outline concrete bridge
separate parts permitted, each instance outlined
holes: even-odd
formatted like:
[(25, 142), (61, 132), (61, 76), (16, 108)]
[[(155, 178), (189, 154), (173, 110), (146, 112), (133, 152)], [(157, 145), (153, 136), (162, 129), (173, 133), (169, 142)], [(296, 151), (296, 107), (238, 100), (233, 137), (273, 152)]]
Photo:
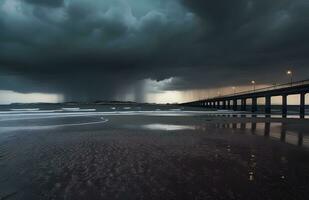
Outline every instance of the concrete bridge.
[[(243, 92), (223, 96), (219, 96), (202, 100), (181, 104), (187, 106), (194, 106), (210, 108), (224, 109), (228, 109), (237, 111), (240, 105), (240, 111), (248, 111), (247, 106), (247, 100), (252, 99), (251, 110), (252, 114), (253, 113), (257, 112), (258, 101), (256, 100), (259, 98), (265, 98), (265, 114), (270, 115), (272, 107), (271, 98), (277, 96), (281, 96), (282, 100), (282, 107), (281, 105), (282, 113), (282, 117), (286, 117), (288, 109), (287, 102), (287, 97), (290, 95), (300, 95), (299, 112), (300, 118), (305, 118), (305, 99), (306, 95), (309, 91), (309, 80), (302, 80), (304, 81), (293, 82), (259, 89)], [(240, 101), (240, 104), (237, 102)]]

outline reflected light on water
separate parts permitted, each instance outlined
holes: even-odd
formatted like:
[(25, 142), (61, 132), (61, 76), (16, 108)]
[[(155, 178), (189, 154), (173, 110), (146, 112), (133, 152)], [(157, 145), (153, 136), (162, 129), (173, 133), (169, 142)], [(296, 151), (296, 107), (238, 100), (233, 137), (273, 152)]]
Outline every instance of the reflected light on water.
[(143, 130), (144, 129), (151, 130), (158, 130), (169, 131), (186, 130), (195, 130), (195, 127), (193, 126), (180, 125), (164, 124), (148, 124), (146, 125), (142, 125)]
[(272, 123), (268, 122), (261, 122), (257, 123), (255, 122), (252, 122), (248, 123), (234, 123), (218, 124), (214, 125), (218, 128), (223, 128), (238, 129), (241, 131), (247, 132), (258, 136), (262, 136), (267, 137), (271, 139), (277, 140), (288, 144), (309, 148), (309, 135), (303, 134), (305, 133), (289, 130), (288, 130), (285, 123), (273, 122)]

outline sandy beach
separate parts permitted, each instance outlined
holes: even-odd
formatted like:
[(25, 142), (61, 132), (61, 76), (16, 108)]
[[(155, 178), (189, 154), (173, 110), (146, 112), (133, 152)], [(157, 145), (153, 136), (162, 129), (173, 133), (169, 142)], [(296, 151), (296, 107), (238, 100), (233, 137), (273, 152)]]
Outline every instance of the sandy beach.
[(174, 111), (131, 112), (127, 111), (106, 113), (94, 112), (56, 113), (5, 113), (0, 115), (0, 199), (147, 199), (294, 199), (307, 199), (309, 195), (309, 125), (307, 120), (251, 117), (233, 117), (233, 113), (222, 114)]

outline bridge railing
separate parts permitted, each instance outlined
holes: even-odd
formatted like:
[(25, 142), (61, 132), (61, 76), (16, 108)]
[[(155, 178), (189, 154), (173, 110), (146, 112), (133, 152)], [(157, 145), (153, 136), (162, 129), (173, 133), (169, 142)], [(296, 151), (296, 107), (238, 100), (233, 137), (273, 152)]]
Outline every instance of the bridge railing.
[(268, 87), (249, 90), (236, 93), (229, 94), (220, 96), (216, 96), (211, 98), (207, 98), (210, 99), (220, 98), (229, 97), (237, 96), (241, 95), (255, 93), (260, 92), (264, 92), (278, 89), (289, 88), (309, 84), (309, 79), (306, 80), (305, 80), (294, 82), (287, 83), (276, 85), (275, 85)]

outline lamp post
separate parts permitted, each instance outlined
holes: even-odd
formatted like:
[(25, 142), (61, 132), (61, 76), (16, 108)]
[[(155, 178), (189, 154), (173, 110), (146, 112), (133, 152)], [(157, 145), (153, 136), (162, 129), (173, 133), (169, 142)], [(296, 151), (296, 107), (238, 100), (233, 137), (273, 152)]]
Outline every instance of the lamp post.
[(257, 81), (253, 80), (251, 82), (253, 89), (254, 92), (255, 90), (255, 88), (256, 82)]
[(236, 87), (234, 86), (232, 87), (233, 91), (234, 96), (236, 92)]
[(290, 83), (292, 87), (293, 84), (293, 74), (292, 70), (287, 70), (286, 74), (290, 77)]

